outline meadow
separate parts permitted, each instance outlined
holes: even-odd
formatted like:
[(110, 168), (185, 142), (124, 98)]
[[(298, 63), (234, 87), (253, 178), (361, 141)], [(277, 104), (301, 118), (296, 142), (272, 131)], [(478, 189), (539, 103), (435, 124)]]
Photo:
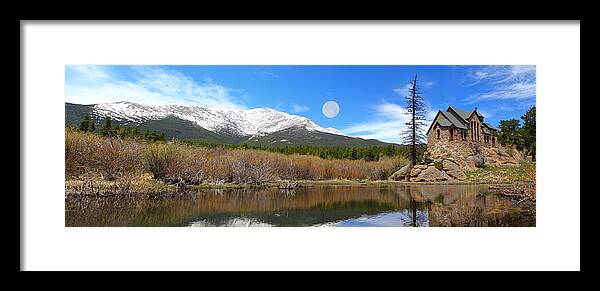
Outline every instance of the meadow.
[(67, 128), (65, 139), (65, 173), (67, 181), (87, 180), (113, 181), (134, 180), (148, 175), (154, 180), (168, 184), (187, 185), (197, 185), (203, 183), (217, 183), (258, 184), (271, 181), (288, 180), (325, 180), (336, 179), (359, 180), (383, 180), (408, 162), (404, 157), (382, 157), (377, 161), (355, 160), (339, 160), (325, 159), (315, 156), (295, 154), (291, 155), (251, 149), (236, 149), (200, 147), (179, 142), (150, 142), (135, 138), (107, 137)]

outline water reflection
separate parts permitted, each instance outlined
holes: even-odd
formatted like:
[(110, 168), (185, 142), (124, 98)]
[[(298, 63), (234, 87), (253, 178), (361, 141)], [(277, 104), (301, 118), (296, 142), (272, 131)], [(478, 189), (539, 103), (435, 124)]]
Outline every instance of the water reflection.
[(428, 215), (427, 210), (404, 210), (387, 213), (383, 213), (375, 215), (368, 215), (353, 219), (347, 219), (329, 226), (344, 227), (352, 227), (356, 226), (363, 227), (387, 227), (410, 226), (420, 226), (418, 227), (428, 226)]
[(535, 219), (527, 218), (512, 202), (493, 195), (485, 195), (488, 186), (476, 185), (449, 185), (397, 186), (393, 185), (371, 186), (329, 186), (303, 187), (292, 190), (282, 190), (275, 188), (256, 190), (215, 190), (188, 192), (174, 198), (146, 197), (71, 197), (66, 200), (65, 222), (67, 226), (237, 226), (243, 227), (256, 226), (332, 226), (341, 227), (382, 226), (535, 226)]

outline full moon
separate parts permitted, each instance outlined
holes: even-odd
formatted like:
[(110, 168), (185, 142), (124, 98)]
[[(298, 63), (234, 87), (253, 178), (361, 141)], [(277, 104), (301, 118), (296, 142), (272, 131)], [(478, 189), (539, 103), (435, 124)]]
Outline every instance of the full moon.
[(338, 103), (334, 101), (329, 101), (325, 102), (322, 108), (322, 111), (325, 116), (329, 118), (333, 118), (337, 116), (339, 112), (340, 109)]

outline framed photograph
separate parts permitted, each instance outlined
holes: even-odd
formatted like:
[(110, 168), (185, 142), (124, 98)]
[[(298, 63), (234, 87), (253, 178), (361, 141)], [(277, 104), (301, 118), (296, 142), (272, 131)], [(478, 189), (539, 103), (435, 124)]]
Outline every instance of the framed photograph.
[[(579, 116), (580, 24), (577, 20), (553, 23), (419, 22), (246, 22), (106, 23), (22, 22), (26, 153), (22, 269), (217, 270), (538, 270), (579, 270), (579, 221), (563, 221), (556, 213), (570, 212), (569, 217), (579, 217), (579, 119), (563, 124), (556, 118), (567, 100), (574, 116)], [(572, 156), (555, 156), (561, 131), (571, 133), (566, 144)], [(88, 253), (92, 245), (103, 246), (103, 252)], [(571, 170), (555, 170), (557, 162)]]

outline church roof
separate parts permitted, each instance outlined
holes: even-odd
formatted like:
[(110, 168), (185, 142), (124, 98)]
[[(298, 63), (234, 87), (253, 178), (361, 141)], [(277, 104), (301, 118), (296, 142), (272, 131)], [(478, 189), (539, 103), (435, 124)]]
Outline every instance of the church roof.
[(456, 118), (456, 116), (449, 112), (440, 111), (440, 113), (447, 118), (445, 119), (450, 121), (452, 125), (456, 126), (458, 128), (464, 129), (466, 130), (467, 129), (466, 125), (466, 121), (461, 121), (460, 119)]
[(462, 119), (466, 121), (471, 115), (473, 111), (467, 112), (463, 110), (450, 106), (447, 111), (449, 112), (451, 110), (455, 111)]
[[(467, 129), (468, 120), (474, 113), (483, 120), (484, 117), (478, 112), (476, 108), (468, 112), (451, 106), (445, 111), (438, 111), (438, 115), (443, 115), (444, 119), (433, 122), (427, 132), (427, 133), (437, 124), (444, 127), (454, 126), (460, 129), (468, 130)], [(492, 131), (496, 131), (498, 130), (486, 123), (481, 124), (485, 125), (483, 132), (488, 134)], [(437, 114), (436, 117), (434, 120), (437, 119)]]
[(483, 123), (484, 126), (494, 131), (497, 131), (497, 129), (489, 124), (487, 123)]
[(447, 127), (451, 126), (452, 124), (449, 120), (445, 119), (443, 120), (442, 120), (438, 122), (440, 126)]
[(485, 126), (482, 127), (482, 132), (485, 134), (492, 134), (492, 131), (488, 128)]
[(470, 116), (475, 112), (479, 117), (483, 118), (483, 117), (480, 113), (475, 110), (477, 110), (475, 107), (475, 109), (468, 112), (457, 108), (455, 107), (449, 106), (447, 110), (449, 112), (453, 111), (466, 123)]

